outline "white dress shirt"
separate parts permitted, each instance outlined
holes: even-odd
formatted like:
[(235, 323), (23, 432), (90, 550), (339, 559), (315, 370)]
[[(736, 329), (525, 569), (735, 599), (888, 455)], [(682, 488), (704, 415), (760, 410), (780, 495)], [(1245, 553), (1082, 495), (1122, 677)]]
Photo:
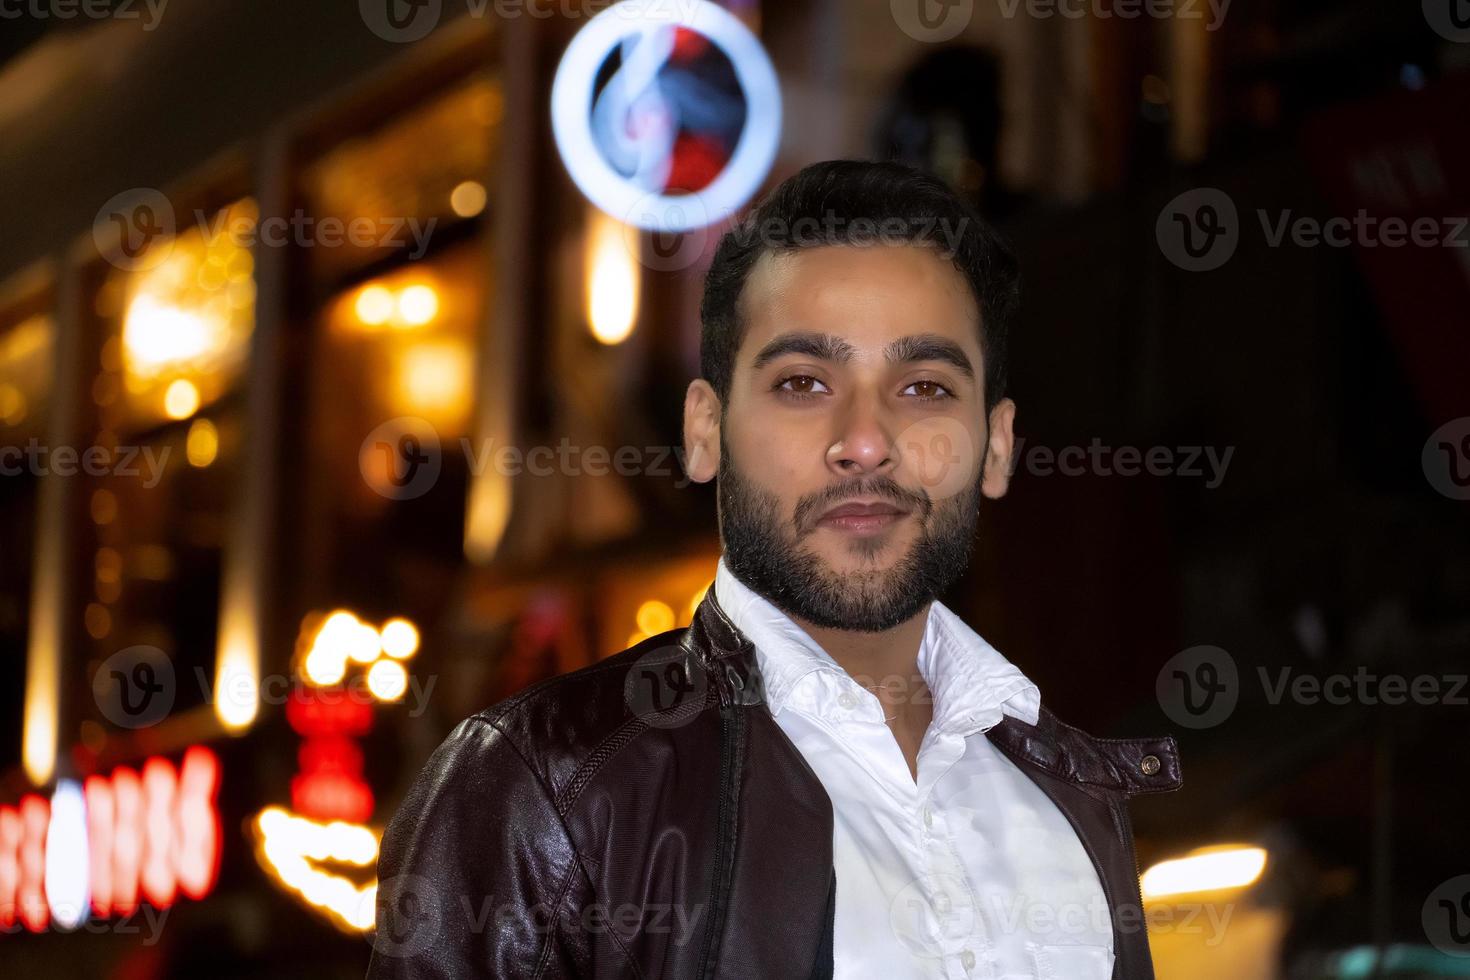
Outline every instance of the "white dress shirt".
[(943, 604), (932, 602), (916, 666), (933, 696), (933, 719), (918, 752), (916, 781), (888, 725), (878, 698), (849, 675), (800, 626), (730, 573), (722, 557), (713, 586), (717, 600), (737, 628), (753, 641), (770, 711), (826, 789), (833, 805), (836, 890), (834, 953), (836, 980), (1022, 980), (1108, 980), (1115, 958), (1107, 903), (1095, 868), (1068, 820), (1044, 792), (993, 745), (984, 733), (1008, 714), (1035, 724), (1040, 702), (1038, 688)]

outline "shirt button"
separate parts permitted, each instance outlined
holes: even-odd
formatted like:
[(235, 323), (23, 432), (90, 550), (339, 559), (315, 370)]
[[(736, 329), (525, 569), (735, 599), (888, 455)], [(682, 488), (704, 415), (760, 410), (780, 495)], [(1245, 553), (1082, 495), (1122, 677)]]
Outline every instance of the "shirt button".
[(932, 812), (928, 806), (922, 808), (922, 817), (925, 827), (928, 828), (932, 827)]
[(857, 698), (850, 692), (843, 692), (838, 699), (839, 705), (845, 709), (853, 709), (857, 704)]
[(975, 957), (972, 951), (966, 949), (961, 952), (961, 960), (962, 964), (966, 970), (972, 969), (975, 964)]

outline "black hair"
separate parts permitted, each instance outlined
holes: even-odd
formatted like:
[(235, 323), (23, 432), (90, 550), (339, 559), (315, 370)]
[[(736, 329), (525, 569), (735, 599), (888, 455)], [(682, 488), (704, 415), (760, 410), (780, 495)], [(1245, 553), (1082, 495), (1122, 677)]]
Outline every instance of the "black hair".
[[(895, 161), (832, 160), (811, 164), (781, 183), (721, 238), (706, 277), (701, 305), (701, 372), (720, 398), (722, 414), (728, 402), (737, 352), (745, 333), (740, 298), (753, 266), (763, 254), (789, 252), (822, 245), (860, 245), (876, 241), (936, 247), (964, 275), (974, 295), (980, 315), (980, 344), (984, 365), (986, 415), (1005, 394), (1007, 379), (1007, 337), (1019, 303), (1020, 276), (1011, 246), (963, 199), (935, 175)], [(816, 234), (803, 234), (801, 228), (813, 229)]]

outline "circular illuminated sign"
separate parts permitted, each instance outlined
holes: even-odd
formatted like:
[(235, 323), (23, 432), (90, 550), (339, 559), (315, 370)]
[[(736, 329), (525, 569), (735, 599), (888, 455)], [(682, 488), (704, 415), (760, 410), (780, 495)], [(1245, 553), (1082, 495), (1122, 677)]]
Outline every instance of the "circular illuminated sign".
[(572, 40), (557, 71), (552, 92), (552, 124), (559, 151), (573, 181), (596, 206), (627, 223), (652, 230), (675, 232), (703, 227), (733, 212), (753, 195), (773, 163), (780, 139), (781, 115), (779, 84), (770, 60), (757, 38), (733, 14), (706, 0), (626, 0), (596, 15)]

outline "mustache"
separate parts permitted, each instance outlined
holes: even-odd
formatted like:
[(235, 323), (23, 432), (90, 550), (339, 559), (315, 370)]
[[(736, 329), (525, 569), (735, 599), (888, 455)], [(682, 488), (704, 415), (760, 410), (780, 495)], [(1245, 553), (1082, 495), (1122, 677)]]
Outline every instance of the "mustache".
[(889, 479), (879, 483), (857, 484), (837, 490), (829, 491), (801, 500), (795, 508), (794, 519), (798, 527), (809, 528), (828, 510), (847, 501), (862, 498), (877, 498), (891, 503), (903, 510), (914, 512), (922, 519), (927, 519), (934, 504), (928, 493), (909, 491)]

